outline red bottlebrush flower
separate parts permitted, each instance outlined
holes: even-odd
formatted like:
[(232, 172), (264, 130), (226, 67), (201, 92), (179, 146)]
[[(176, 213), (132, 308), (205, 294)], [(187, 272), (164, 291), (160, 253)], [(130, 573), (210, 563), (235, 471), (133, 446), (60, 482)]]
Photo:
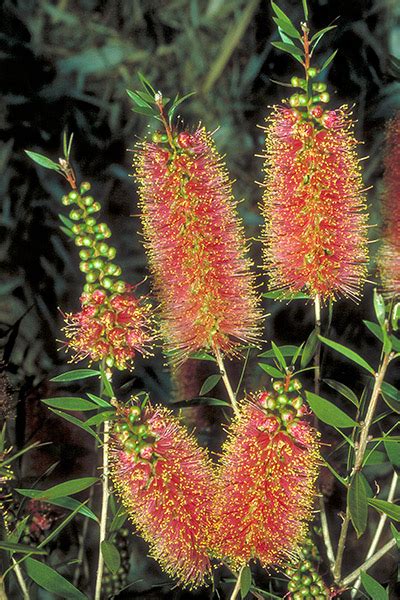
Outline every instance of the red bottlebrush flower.
[(116, 426), (111, 455), (111, 477), (131, 520), (142, 536), (150, 544), (151, 554), (170, 576), (178, 578), (182, 585), (194, 588), (203, 585), (211, 573), (211, 564), (207, 553), (211, 526), (211, 505), (214, 488), (214, 476), (212, 467), (206, 453), (167, 408), (147, 406), (142, 412), (135, 406), (123, 413), (124, 417)]
[(400, 296), (400, 163), (400, 112), (392, 121), (389, 126), (387, 133), (384, 179), (384, 194), (383, 198), (384, 202), (384, 221), (385, 227), (383, 244), (380, 250), (378, 258), (378, 264), (384, 288), (387, 293), (393, 296)]
[(358, 297), (366, 275), (367, 252), (366, 239), (366, 218), (360, 167), (355, 148), (357, 143), (352, 134), (352, 123), (345, 107), (320, 114), (319, 107), (312, 108), (310, 120), (304, 120), (296, 110), (277, 107), (267, 121), (266, 138), (265, 190), (262, 209), (266, 222), (264, 234), (266, 265), (269, 271), (271, 287), (292, 292), (306, 291), (312, 296), (320, 295), (322, 299), (334, 298), (340, 295)]
[(240, 407), (240, 412), (228, 430), (228, 438), (224, 445), (214, 506), (217, 522), (214, 550), (217, 556), (225, 557), (233, 568), (238, 569), (252, 559), (258, 559), (262, 565), (281, 564), (296, 550), (307, 534), (307, 522), (311, 517), (319, 459), (317, 432), (301, 419), (301, 398), (296, 395), (282, 408), (283, 399), (288, 399), (283, 389), (278, 393), (259, 393)]
[(65, 315), (67, 325), (64, 330), (68, 339), (67, 350), (72, 350), (76, 353), (72, 360), (81, 360), (87, 357), (92, 361), (100, 361), (105, 359), (108, 366), (113, 366), (122, 370), (133, 366), (133, 360), (137, 352), (147, 355), (147, 348), (151, 340), (149, 325), (150, 320), (150, 305), (145, 303), (141, 304), (132, 292), (132, 288), (128, 287), (126, 293), (118, 294), (108, 297), (106, 293), (100, 290), (96, 290), (91, 293), (84, 293), (81, 297), (82, 310), (78, 313)]
[(258, 309), (249, 260), (246, 256), (246, 243), (232, 196), (231, 183), (210, 135), (202, 127), (191, 133), (184, 131), (177, 136), (174, 147), (146, 141), (140, 145), (135, 167), (140, 189), (143, 228), (156, 288), (160, 298), (164, 327), (164, 334), (168, 347), (179, 358), (184, 358), (194, 351), (215, 346), (227, 353), (239, 342), (252, 340), (257, 334)]

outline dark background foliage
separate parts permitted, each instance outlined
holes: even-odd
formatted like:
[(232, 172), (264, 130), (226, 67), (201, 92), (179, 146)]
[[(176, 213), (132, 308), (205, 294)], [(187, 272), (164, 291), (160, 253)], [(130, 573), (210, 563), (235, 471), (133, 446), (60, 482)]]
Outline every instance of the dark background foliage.
[[(128, 150), (147, 132), (147, 118), (133, 113), (125, 89), (138, 87), (137, 72), (142, 71), (155, 87), (169, 96), (197, 92), (179, 109), (184, 123), (193, 127), (200, 121), (215, 134), (217, 146), (226, 155), (237, 198), (245, 198), (240, 207), (248, 238), (255, 238), (252, 250), (256, 264), (260, 264), (258, 203), (262, 192), (254, 182), (262, 180), (262, 159), (253, 157), (262, 150), (263, 134), (255, 125), (261, 124), (270, 107), (287, 93), (270, 79), (287, 81), (299, 71), (297, 63), (271, 46), (276, 34), (267, 0), (57, 0), (3, 0), (0, 28), (2, 89), (1, 107), (0, 192), (2, 202), (0, 218), (0, 333), (6, 367), (15, 390), (12, 402), (6, 394), (1, 401), (2, 412), (11, 412), (16, 402), (16, 417), (11, 426), (17, 447), (32, 439), (47, 439), (58, 428), (60, 443), (44, 455), (24, 462), (21, 476), (33, 480), (57, 459), (59, 463), (53, 474), (59, 479), (92, 467), (80, 440), (69, 439), (69, 432), (45, 415), (37, 400), (51, 392), (46, 381), (62, 369), (67, 359), (63, 351), (59, 352), (63, 311), (77, 310), (82, 283), (76, 251), (59, 230), (58, 213), (64, 210), (59, 201), (66, 187), (56, 174), (33, 165), (23, 152), (26, 147), (56, 159), (60, 155), (62, 131), (75, 132), (73, 161), (80, 179), (92, 181), (95, 198), (102, 203), (105, 221), (110, 225), (127, 281), (138, 283), (148, 275), (138, 230), (136, 186), (130, 177), (131, 154)], [(392, 71), (390, 54), (400, 56), (399, 7), (396, 0), (310, 0), (311, 28), (320, 29), (339, 16), (337, 29), (323, 38), (319, 48), (320, 63), (336, 48), (340, 50), (326, 77), (333, 91), (332, 106), (355, 103), (356, 137), (364, 142), (359, 155), (371, 157), (365, 163), (365, 185), (374, 186), (369, 193), (371, 224), (378, 224), (383, 139), (385, 124), (400, 105), (400, 87)], [(372, 337), (366, 334), (360, 319), (371, 317), (370, 286), (360, 307), (343, 300), (336, 304), (331, 334), (373, 360), (378, 359)], [(266, 339), (274, 338), (277, 343), (301, 343), (312, 329), (312, 306), (297, 302), (290, 305), (269, 302)], [(125, 394), (145, 386), (154, 399), (168, 402), (171, 391), (170, 377), (159, 353), (151, 362), (140, 361), (134, 375), (122, 378)], [(194, 367), (188, 381), (180, 381), (176, 393), (181, 399), (196, 395), (204, 375)], [(325, 359), (326, 376), (353, 383), (357, 374), (341, 362), (334, 363)], [(189, 414), (206, 439), (215, 427), (213, 414)], [(297, 25), (303, 14), (300, 0), (281, 0), (279, 4)], [(332, 489), (329, 496), (335, 515), (343, 506), (343, 499)], [(248, 375), (249, 386), (259, 375), (252, 366)], [(372, 244), (371, 279), (375, 278), (373, 255), (377, 244)], [(376, 227), (371, 228), (371, 240), (380, 236)], [(239, 377), (235, 365), (231, 365), (233, 379)], [(148, 572), (144, 574), (145, 584), (153, 581)], [(148, 290), (147, 280), (139, 289)]]

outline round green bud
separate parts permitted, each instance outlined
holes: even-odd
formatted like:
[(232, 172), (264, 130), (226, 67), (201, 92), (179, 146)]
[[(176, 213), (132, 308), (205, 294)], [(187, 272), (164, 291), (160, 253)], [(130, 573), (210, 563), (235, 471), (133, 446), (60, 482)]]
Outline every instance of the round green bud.
[(77, 224), (74, 224), (71, 229), (74, 234), (77, 235), (82, 232), (82, 226)]
[(70, 196), (64, 195), (61, 200), (63, 205), (66, 206), (70, 205), (72, 202), (69, 197)]
[(298, 100), (299, 106), (305, 106), (307, 103), (307, 96), (303, 94), (301, 95), (299, 95)]
[(299, 95), (297, 94), (293, 94), (289, 99), (289, 103), (292, 107), (296, 107), (299, 106)]
[(297, 410), (301, 408), (303, 404), (303, 401), (301, 397), (299, 396), (298, 396), (291, 400), (291, 405)]
[(75, 209), (69, 212), (69, 218), (73, 221), (77, 221), (81, 219), (83, 215), (82, 211), (77, 209)]
[(126, 290), (126, 284), (124, 281), (120, 280), (116, 282), (115, 283), (113, 286), (113, 291), (117, 293), (124, 293)]
[(82, 238), (82, 245), (86, 247), (91, 247), (93, 243), (92, 239), (90, 237), (86, 236)]
[(138, 427), (137, 434), (142, 437), (146, 436), (148, 429), (147, 425), (143, 424), (142, 424)]
[(118, 266), (112, 263), (110, 263), (105, 266), (105, 273), (109, 274), (110, 275), (115, 275), (118, 268)]
[(95, 288), (96, 287), (88, 283), (86, 283), (85, 285), (84, 283), (83, 289), (85, 293), (92, 293), (94, 290)]
[(155, 143), (160, 143), (162, 140), (162, 135), (160, 131), (157, 131), (152, 134), (152, 142)]
[(312, 583), (312, 578), (308, 575), (303, 575), (301, 579), (302, 584), (305, 586), (310, 586)]
[(279, 392), (283, 391), (283, 386), (282, 381), (278, 380), (273, 382), (272, 386), (275, 391)]
[(79, 267), (80, 271), (84, 273), (88, 273), (90, 270), (90, 264), (87, 262), (80, 262)]
[(110, 368), (112, 368), (114, 365), (114, 358), (112, 356), (108, 356), (105, 361), (107, 366)]
[(318, 70), (316, 68), (312, 67), (311, 66), (308, 70), (308, 73), (309, 77), (313, 78), (318, 74)]
[(297, 379), (295, 379), (292, 381), (294, 390), (298, 391), (302, 389), (302, 385), (300, 381)]
[(315, 104), (319, 103), (320, 101), (320, 96), (315, 95), (315, 96), (312, 97), (312, 103)]
[(100, 241), (104, 239), (105, 237), (105, 235), (101, 233), (96, 233), (95, 235), (95, 239), (98, 241)]
[(284, 394), (280, 394), (279, 396), (278, 394), (277, 400), (278, 404), (280, 404), (282, 406), (286, 405), (288, 401), (288, 399), (286, 395)]
[(79, 194), (75, 191), (70, 191), (68, 195), (71, 201), (74, 202), (79, 198)]
[(161, 137), (161, 142), (164, 142), (162, 143), (168, 142), (168, 135), (164, 134), (162, 134)]
[(108, 256), (109, 248), (109, 247), (106, 243), (102, 242), (104, 243), (100, 243), (97, 248), (100, 255), (104, 256)]
[(291, 85), (294, 87), (299, 87), (299, 83), (300, 81), (298, 77), (295, 76), (291, 78)]
[(135, 442), (134, 440), (129, 439), (125, 442), (124, 447), (128, 452), (134, 452), (136, 447)]
[(97, 270), (91, 270), (86, 276), (86, 281), (89, 283), (93, 283), (98, 279), (99, 273)]
[(111, 248), (110, 246), (107, 253), (107, 257), (111, 260), (113, 260), (115, 258), (116, 254), (116, 248), (111, 246)]
[(83, 204), (87, 207), (92, 206), (94, 202), (94, 198), (91, 196), (87, 196), (82, 199)]
[(319, 592), (320, 594), (320, 590), (319, 586), (318, 586), (314, 584), (310, 586), (310, 593), (314, 595), (314, 596), (318, 596)]
[(136, 421), (140, 416), (141, 412), (141, 409), (137, 406), (132, 406), (130, 409), (129, 415), (129, 419), (132, 423)]
[(325, 92), (327, 88), (327, 86), (326, 84), (322, 82), (317, 82), (319, 83), (313, 83), (312, 86), (313, 90), (317, 91), (318, 92)]
[(330, 101), (330, 97), (329, 93), (325, 92), (321, 94), (320, 94), (319, 98), (321, 102), (326, 103), (328, 103)]
[(80, 191), (82, 195), (91, 189), (91, 184), (89, 182), (85, 181), (84, 183), (83, 181), (80, 187)]
[(96, 223), (96, 219), (93, 217), (87, 217), (85, 221), (86, 225), (89, 227), (94, 227)]
[(108, 277), (104, 277), (101, 282), (102, 286), (106, 289), (111, 289), (111, 288), (113, 285), (113, 280)]
[(92, 262), (94, 268), (100, 270), (102, 270), (104, 267), (104, 261), (98, 257), (97, 256)]
[(300, 567), (300, 571), (304, 573), (304, 572), (309, 571), (312, 567), (312, 563), (309, 561), (307, 560), (303, 562)]
[(295, 581), (291, 580), (288, 584), (288, 591), (291, 592), (295, 592), (297, 588), (297, 583)]
[(98, 202), (94, 202), (92, 205), (87, 207), (87, 212), (90, 214), (100, 211), (101, 207), (100, 203)]
[(92, 250), (90, 249), (86, 249), (86, 248), (79, 251), (79, 256), (82, 261), (85, 261), (89, 259), (92, 254)]
[(81, 236), (77, 236), (74, 241), (75, 245), (80, 246), (84, 246), (83, 240), (85, 239), (85, 238)]

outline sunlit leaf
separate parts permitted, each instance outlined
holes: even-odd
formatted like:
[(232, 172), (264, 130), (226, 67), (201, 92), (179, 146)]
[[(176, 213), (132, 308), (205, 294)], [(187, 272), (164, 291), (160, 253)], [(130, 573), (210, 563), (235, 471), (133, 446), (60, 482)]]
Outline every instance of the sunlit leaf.
[(200, 396), (204, 396), (205, 395), (213, 389), (218, 383), (221, 379), (221, 374), (215, 374), (211, 375), (206, 379), (201, 387), (199, 394)]
[(58, 172), (62, 172), (60, 165), (45, 156), (35, 152), (31, 151), (25, 150), (25, 153), (35, 162), (41, 166), (48, 169), (57, 171)]
[(25, 492), (35, 492), (36, 497), (45, 499), (46, 500), (50, 500), (59, 498), (80, 492), (90, 487), (99, 480), (95, 477), (86, 477), (67, 481), (44, 490), (17, 489), (18, 492), (23, 495), (29, 495)]
[(61, 374), (51, 379), (50, 381), (55, 382), (70, 382), (97, 376), (100, 377), (100, 372), (92, 369), (77, 369), (75, 370), (69, 371)]
[(318, 419), (332, 426), (339, 428), (356, 427), (357, 423), (343, 411), (334, 404), (314, 393), (306, 391), (306, 395), (308, 403)]
[(120, 553), (114, 544), (108, 541), (104, 540), (101, 543), (101, 550), (105, 563), (108, 568), (112, 573), (116, 573), (120, 567), (121, 561)]
[(67, 600), (87, 600), (87, 597), (74, 586), (66, 579), (49, 566), (33, 558), (27, 558), (24, 562), (27, 574), (35, 583), (44, 589), (54, 594)]
[(340, 382), (330, 379), (324, 379), (324, 382), (339, 393), (346, 398), (351, 402), (358, 408), (359, 403), (358, 399), (355, 393), (348, 387), (344, 384)]
[(6, 550), (12, 553), (32, 554), (45, 555), (47, 554), (47, 551), (36, 548), (27, 544), (22, 544), (16, 543), (0, 540), (0, 549)]
[(347, 500), (350, 513), (350, 517), (358, 538), (364, 533), (367, 525), (368, 511), (367, 496), (364, 481), (364, 477), (361, 473), (357, 472), (351, 482), (351, 484), (348, 489)]
[(400, 506), (387, 501), (378, 499), (372, 498), (368, 499), (368, 503), (377, 510), (386, 514), (390, 518), (396, 521), (400, 521)]
[(310, 362), (315, 354), (317, 348), (318, 342), (318, 337), (315, 328), (310, 334), (306, 342), (303, 350), (300, 364), (301, 368), (305, 368)]
[(258, 363), (261, 368), (262, 369), (272, 377), (276, 378), (280, 378), (284, 377), (284, 373), (283, 373), (276, 368), (270, 365), (263, 363)]
[(362, 584), (369, 595), (373, 600), (388, 600), (389, 598), (388, 594), (381, 584), (380, 584), (373, 578), (365, 572), (361, 571), (360, 575)]
[(82, 398), (76, 397), (58, 397), (52, 398), (42, 399), (42, 403), (53, 408), (75, 411), (92, 411), (98, 409), (97, 405), (89, 401)]
[(240, 588), (241, 598), (243, 599), (246, 597), (250, 590), (252, 582), (252, 575), (250, 567), (247, 565), (241, 570), (240, 579)]
[(373, 368), (360, 356), (355, 352), (343, 345), (328, 339), (322, 336), (319, 336), (320, 340), (325, 344), (343, 355), (353, 362), (354, 362), (368, 371), (374, 375), (375, 373)]
[(320, 72), (324, 71), (330, 64), (334, 59), (338, 51), (338, 49), (336, 49), (328, 58), (323, 64), (320, 69)]

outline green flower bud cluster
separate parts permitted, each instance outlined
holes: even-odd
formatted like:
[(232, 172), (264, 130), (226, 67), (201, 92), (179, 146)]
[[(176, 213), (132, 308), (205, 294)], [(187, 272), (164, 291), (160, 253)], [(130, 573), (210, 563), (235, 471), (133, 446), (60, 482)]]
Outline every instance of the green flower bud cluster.
[[(312, 82), (310, 91), (308, 82), (304, 79), (297, 77), (292, 77), (291, 82), (292, 87), (298, 87), (305, 91), (302, 93), (294, 93), (289, 99), (289, 103), (291, 107), (300, 109), (304, 108), (308, 111), (316, 104), (320, 102), (327, 103), (330, 101), (330, 95), (326, 91), (327, 87), (325, 83), (321, 82)], [(312, 79), (318, 75), (319, 70), (313, 67), (310, 67), (307, 73), (309, 78)], [(312, 95), (308, 96), (311, 91)]]
[(292, 562), (284, 569), (285, 573), (290, 579), (288, 586), (288, 590), (290, 593), (290, 600), (328, 600), (330, 596), (329, 591), (326, 587), (321, 577), (316, 570), (315, 563), (319, 557), (318, 550), (309, 536), (300, 551), (300, 555), (299, 560)]
[(114, 543), (120, 553), (121, 563), (119, 569), (114, 573), (111, 572), (105, 564), (104, 567), (104, 572), (102, 582), (102, 591), (104, 596), (108, 598), (116, 596), (127, 584), (130, 567), (128, 538), (129, 534), (129, 530), (126, 528), (121, 528), (116, 534)]
[(280, 380), (274, 380), (272, 384), (272, 390), (261, 394), (259, 400), (261, 406), (267, 410), (269, 415), (273, 415), (282, 428), (289, 431), (292, 426), (304, 417), (307, 412), (307, 408), (299, 392), (303, 386), (298, 379), (293, 379), (288, 381)]
[(114, 427), (114, 432), (124, 451), (129, 454), (138, 462), (147, 462), (154, 463), (157, 459), (154, 449), (155, 435), (150, 429), (147, 423), (144, 422), (141, 408), (136, 405), (129, 407), (126, 413), (120, 416)]
[(74, 222), (71, 228), (75, 243), (80, 248), (79, 255), (81, 261), (79, 267), (86, 277), (85, 292), (90, 293), (99, 288), (111, 291), (113, 293), (123, 293), (126, 289), (125, 282), (117, 279), (121, 274), (120, 266), (112, 262), (116, 255), (116, 249), (105, 241), (111, 237), (111, 232), (107, 224), (98, 222), (94, 215), (102, 209), (100, 203), (95, 201), (93, 197), (87, 194), (91, 188), (90, 182), (83, 182), (79, 191), (73, 190), (62, 198), (62, 203), (66, 206), (74, 205), (69, 214), (70, 220)]

